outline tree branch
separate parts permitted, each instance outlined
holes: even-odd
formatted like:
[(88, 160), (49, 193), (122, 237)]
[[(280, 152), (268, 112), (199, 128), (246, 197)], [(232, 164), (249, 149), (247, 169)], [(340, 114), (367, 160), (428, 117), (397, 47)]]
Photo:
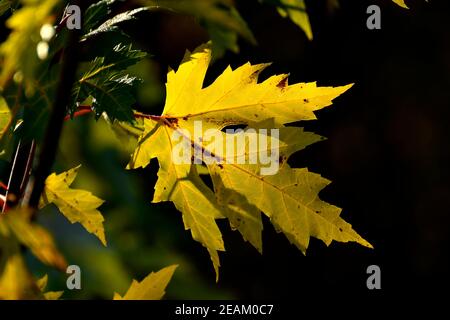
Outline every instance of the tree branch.
[[(67, 109), (70, 99), (72, 87), (75, 79), (78, 62), (78, 57), (80, 30), (75, 29), (70, 31), (68, 43), (62, 55), (62, 66), (56, 94), (42, 147), (40, 151), (39, 160), (34, 177), (34, 183), (29, 202), (29, 207), (38, 208), (39, 201), (45, 185), (45, 181), (50, 172), (56, 157), (57, 150)], [(73, 3), (79, 5), (81, 1)]]

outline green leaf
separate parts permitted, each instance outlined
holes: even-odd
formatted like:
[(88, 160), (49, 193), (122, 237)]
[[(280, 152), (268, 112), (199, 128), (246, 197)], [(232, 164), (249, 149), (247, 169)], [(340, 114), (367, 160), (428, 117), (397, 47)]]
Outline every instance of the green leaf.
[(69, 170), (58, 175), (54, 173), (47, 178), (45, 184), (45, 188), (40, 203), (41, 208), (51, 203), (55, 204), (63, 215), (72, 223), (80, 223), (88, 232), (94, 234), (106, 247), (106, 241), (103, 223), (104, 219), (101, 213), (97, 210), (105, 201), (95, 196), (90, 192), (83, 190), (70, 188), (77, 175), (80, 166)]
[(133, 89), (139, 80), (135, 77), (130, 77), (129, 75), (122, 73), (112, 73), (105, 78), (101, 78), (96, 81), (91, 81), (87, 80), (82, 82), (83, 85), (89, 88), (90, 95), (94, 98), (92, 103), (92, 107), (96, 114), (97, 118), (105, 111), (111, 120), (117, 119), (118, 120), (132, 122), (134, 119), (133, 112), (131, 107), (135, 101), (133, 93)]
[(121, 13), (106, 21), (96, 28), (92, 30), (83, 36), (81, 40), (85, 40), (98, 35), (106, 32), (117, 31), (118, 29), (117, 25), (123, 22), (135, 19), (135, 15), (143, 11), (147, 10), (147, 8), (138, 8), (132, 10)]
[(11, 112), (5, 99), (0, 95), (0, 159), (4, 159), (8, 161), (13, 151), (14, 139), (13, 135), (14, 127), (14, 121), (13, 116)]
[(164, 296), (166, 288), (172, 277), (175, 270), (178, 266), (174, 265), (165, 268), (157, 272), (152, 272), (145, 278), (140, 282), (133, 280), (131, 286), (123, 297), (116, 293), (115, 292), (113, 300), (160, 300)]
[(38, 299), (42, 298), (42, 294), (28, 269), (22, 256), (20, 246), (12, 231), (3, 217), (0, 220), (0, 299), (14, 300), (21, 299)]
[[(204, 24), (210, 36), (212, 43), (213, 57), (218, 58), (224, 55), (226, 50), (229, 50), (233, 52), (238, 53), (239, 51), (238, 40), (238, 32), (237, 32), (231, 28), (227, 28), (220, 24), (213, 21), (206, 20)], [(237, 10), (232, 6), (229, 11), (230, 17), (238, 23), (242, 25), (246, 30), (244, 33), (247, 38), (251, 43), (255, 44), (256, 42), (251, 32)]]
[(135, 64), (148, 55), (144, 52), (139, 50), (134, 50), (131, 44), (126, 45), (119, 42), (109, 53), (105, 58), (105, 64), (109, 66), (112, 69), (116, 70), (120, 70), (125, 69)]
[(250, 242), (261, 254), (262, 252), (262, 236), (263, 226), (260, 209), (249, 203), (245, 197), (241, 194), (232, 189), (227, 188), (222, 181), (221, 176), (211, 171), (211, 176), (214, 186), (214, 190), (221, 213), (229, 220), (231, 228), (239, 231), (245, 240)]
[(131, 45), (119, 44), (115, 46), (110, 54), (104, 57), (98, 57), (88, 64), (88, 69), (77, 82), (74, 87), (72, 95), (72, 102), (70, 106), (71, 115), (75, 112), (78, 106), (84, 102), (88, 97), (92, 97), (92, 101), (91, 105), (98, 119), (104, 111), (111, 120), (118, 120), (130, 122), (134, 121), (132, 106), (135, 103), (134, 92), (135, 87), (141, 80), (128, 74), (125, 69), (141, 60), (146, 54), (140, 51), (132, 49)]
[(308, 39), (311, 40), (313, 39), (313, 35), (308, 15), (306, 9), (305, 0), (262, 0), (277, 7), (277, 9), (281, 16), (287, 17), (304, 31)]

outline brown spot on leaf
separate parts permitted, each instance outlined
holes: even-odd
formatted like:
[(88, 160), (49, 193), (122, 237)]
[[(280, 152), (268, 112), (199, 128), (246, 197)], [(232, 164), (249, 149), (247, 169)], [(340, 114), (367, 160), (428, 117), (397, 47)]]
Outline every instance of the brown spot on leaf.
[(277, 87), (282, 89), (286, 87), (287, 85), (288, 77), (286, 77), (282, 79), (277, 85)]

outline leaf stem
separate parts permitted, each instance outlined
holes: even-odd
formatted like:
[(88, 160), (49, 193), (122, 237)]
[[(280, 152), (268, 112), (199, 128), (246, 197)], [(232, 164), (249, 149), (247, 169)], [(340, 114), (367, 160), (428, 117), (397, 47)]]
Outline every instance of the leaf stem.
[(137, 118), (149, 119), (153, 120), (158, 121), (163, 118), (165, 117), (163, 116), (148, 115), (143, 113), (138, 112), (134, 112), (134, 116), (137, 120)]
[(64, 121), (67, 121), (73, 118), (74, 118), (88, 114), (89, 114), (93, 111), (90, 109), (81, 109), (83, 110), (76, 111), (72, 116), (70, 115), (66, 115), (64, 119)]
[[(66, 115), (65, 119), (66, 121), (72, 118), (73, 118), (87, 114), (91, 113), (93, 111), (91, 107), (92, 106), (85, 105), (83, 106), (79, 106), (77, 110), (72, 116), (68, 115)], [(134, 115), (135, 119), (151, 119), (157, 121), (166, 118), (163, 116), (150, 115), (139, 112), (134, 112)]]

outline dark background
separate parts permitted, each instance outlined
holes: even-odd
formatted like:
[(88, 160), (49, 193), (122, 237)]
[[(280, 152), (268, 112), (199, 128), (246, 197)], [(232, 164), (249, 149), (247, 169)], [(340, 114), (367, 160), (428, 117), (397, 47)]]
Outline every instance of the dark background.
[[(376, 248), (372, 251), (356, 245), (333, 243), (329, 248), (314, 239), (305, 257), (281, 235), (277, 235), (267, 219), (264, 224), (264, 255), (260, 255), (222, 222), (227, 253), (222, 255), (221, 279), (218, 286), (231, 291), (239, 298), (290, 298), (311, 293), (324, 294), (335, 291), (366, 293), (366, 268), (373, 263), (381, 267), (383, 292), (421, 292), (425, 289), (445, 288), (448, 283), (450, 173), (449, 169), (450, 107), (450, 10), (449, 1), (409, 1), (410, 10), (404, 10), (389, 1), (364, 1), (340, 0), (341, 8), (331, 13), (323, 1), (307, 1), (314, 37), (312, 42), (308, 41), (300, 29), (288, 20), (282, 18), (270, 7), (260, 5), (255, 1), (237, 1), (239, 9), (255, 35), (259, 45), (253, 46), (242, 41), (240, 54), (228, 53), (211, 67), (211, 79), (230, 63), (234, 67), (246, 62), (275, 62), (264, 74), (291, 73), (290, 82), (318, 81), (320, 85), (340, 85), (355, 83), (354, 87), (337, 100), (333, 106), (317, 113), (319, 120), (305, 124), (306, 128), (328, 137), (327, 141), (315, 145), (300, 153), (291, 163), (300, 167), (306, 166), (334, 182), (320, 194), (323, 199), (344, 208), (343, 217)], [(205, 40), (204, 36), (188, 18), (163, 14), (152, 15), (150, 32), (137, 35), (162, 66), (161, 79), (164, 83), (166, 65), (177, 66), (186, 48), (193, 49)], [(195, 266), (212, 282), (213, 272), (201, 248), (185, 233), (186, 239), (182, 248), (195, 258)], [(382, 13), (382, 30), (366, 29), (366, 9), (371, 3), (380, 5)]]
[[(83, 266), (85, 291), (66, 294), (75, 298), (108, 298), (113, 289), (122, 293), (133, 278), (141, 279), (151, 271), (176, 263), (180, 265), (167, 291), (167, 298), (244, 298), (248, 299), (291, 298), (308, 295), (333, 298), (333, 294), (375, 294), (366, 288), (366, 268), (373, 264), (381, 266), (382, 293), (412, 293), (437, 292), (448, 285), (450, 166), (450, 2), (441, 0), (409, 0), (410, 10), (402, 9), (389, 0), (340, 0), (340, 9), (330, 12), (324, 0), (306, 0), (314, 35), (314, 41), (308, 41), (302, 31), (288, 19), (283, 19), (273, 7), (262, 5), (257, 0), (239, 0), (236, 5), (258, 40), (256, 47), (240, 40), (240, 54), (229, 52), (210, 67), (207, 81), (212, 81), (229, 64), (236, 67), (246, 62), (274, 62), (262, 77), (278, 73), (290, 73), (290, 83), (316, 81), (321, 85), (335, 86), (355, 83), (354, 87), (335, 101), (334, 105), (317, 113), (319, 120), (301, 124), (309, 130), (327, 136), (328, 140), (309, 147), (290, 160), (295, 167), (307, 167), (334, 182), (320, 194), (322, 199), (343, 208), (343, 217), (366, 239), (374, 245), (374, 251), (354, 244), (332, 243), (329, 248), (314, 238), (305, 257), (283, 235), (276, 233), (268, 220), (264, 221), (263, 256), (243, 240), (239, 233), (231, 231), (226, 221), (219, 221), (227, 251), (221, 254), (220, 282), (215, 284), (215, 275), (206, 250), (191, 238), (190, 232), (184, 230), (181, 217), (172, 204), (150, 204), (157, 171), (157, 162), (144, 170), (123, 171), (129, 155), (117, 151), (109, 135), (92, 128), (99, 125), (91, 118), (81, 118), (66, 125), (56, 172), (84, 163), (79, 185), (108, 200), (102, 210), (105, 216), (109, 248), (104, 249), (78, 226), (71, 225), (53, 212), (40, 216), (41, 221), (54, 232), (70, 263)], [(125, 28), (152, 57), (136, 71), (146, 80), (140, 93), (140, 110), (157, 114), (163, 110), (165, 77), (168, 66), (177, 67), (186, 51), (208, 40), (207, 34), (192, 18), (172, 13), (154, 12), (141, 15), (139, 20), (126, 23)], [(366, 9), (371, 4), (379, 4), (382, 14), (382, 30), (366, 29)], [(64, 285), (65, 277), (52, 272), (53, 279), (54, 291)], [(40, 265), (31, 258), (39, 275)]]

